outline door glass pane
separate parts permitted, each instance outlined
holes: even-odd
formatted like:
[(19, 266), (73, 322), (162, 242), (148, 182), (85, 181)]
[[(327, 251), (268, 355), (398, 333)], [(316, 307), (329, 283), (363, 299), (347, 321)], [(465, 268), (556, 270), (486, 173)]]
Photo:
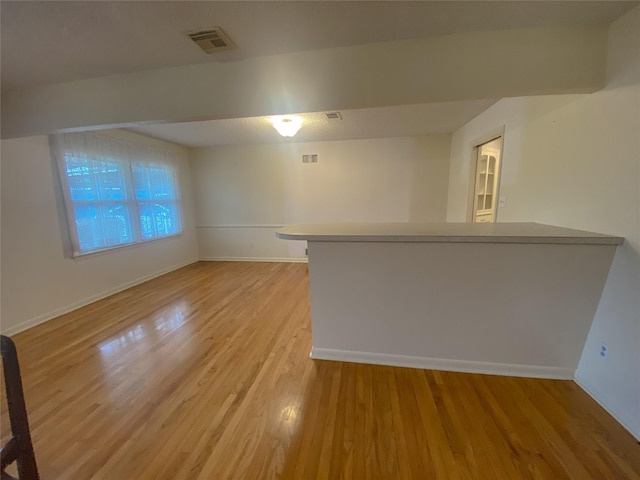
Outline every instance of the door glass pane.
[(472, 222), (491, 222), (495, 221), (495, 196), (498, 192), (498, 182), (501, 142), (501, 138), (497, 138), (493, 140), (477, 147), (475, 188), (474, 197), (474, 209), (472, 217)]

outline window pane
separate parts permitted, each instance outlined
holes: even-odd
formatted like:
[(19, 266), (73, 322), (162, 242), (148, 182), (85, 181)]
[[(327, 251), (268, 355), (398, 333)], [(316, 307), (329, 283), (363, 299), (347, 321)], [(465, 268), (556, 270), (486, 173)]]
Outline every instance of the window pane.
[(114, 161), (97, 160), (85, 157), (67, 155), (65, 158), (66, 162), (66, 172), (72, 201), (121, 200), (126, 200), (125, 182), (122, 170), (119, 164)]
[(117, 161), (106, 158), (98, 158), (84, 154), (76, 155), (67, 153), (65, 157), (67, 180), (75, 218), (79, 250), (85, 252), (130, 243), (134, 241), (131, 228), (130, 217), (126, 203), (126, 187), (123, 169)]
[(131, 226), (130, 216), (125, 203), (103, 203), (93, 202), (91, 203), (78, 203), (74, 205), (74, 210), (80, 251), (85, 252), (134, 242)]
[(169, 203), (140, 202), (139, 205), (141, 232), (143, 239), (149, 239), (173, 235), (181, 233), (181, 226), (179, 208), (175, 202)]
[(144, 240), (179, 234), (182, 230), (180, 214), (179, 195), (176, 183), (176, 177), (173, 166), (168, 164), (156, 164), (145, 162), (135, 162), (132, 168), (135, 192), (140, 218), (141, 235)]
[(141, 163), (136, 163), (133, 167), (133, 175), (135, 187), (136, 200), (176, 200), (175, 178), (173, 170), (170, 166), (158, 165), (153, 165)]

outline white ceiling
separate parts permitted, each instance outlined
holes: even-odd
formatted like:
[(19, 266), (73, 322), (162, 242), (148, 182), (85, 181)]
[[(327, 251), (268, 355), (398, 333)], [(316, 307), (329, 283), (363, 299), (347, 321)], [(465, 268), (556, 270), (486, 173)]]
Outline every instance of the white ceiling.
[(301, 130), (291, 139), (283, 139), (272, 126), (272, 117), (258, 117), (138, 126), (129, 129), (139, 133), (191, 147), (198, 147), (243, 144), (257, 144), (291, 142), (303, 142), (424, 135), (449, 133), (455, 131), (495, 102), (495, 100), (476, 100), (362, 109), (356, 110), (340, 110), (341, 120), (327, 119), (326, 112), (296, 114), (304, 121)]
[[(1, 84), (3, 93), (48, 84), (170, 67), (213, 62), (234, 62), (261, 56), (476, 31), (534, 27), (606, 25), (639, 3), (635, 1), (400, 1), (108, 1), (0, 1), (1, 40)], [(477, 100), (341, 111), (343, 120), (327, 121), (323, 112), (301, 114), (305, 125), (292, 141), (318, 141), (446, 133), (454, 131), (493, 103), (496, 99)], [(283, 142), (270, 124), (269, 116), (171, 124), (137, 125), (130, 129), (158, 138), (189, 146), (201, 146)], [(238, 47), (234, 50), (206, 55), (186, 37), (186, 33), (208, 28), (220, 25)]]
[[(564, 25), (605, 25), (636, 5), (636, 1), (369, 1), (55, 1), (13, 1), (1, 0), (1, 88), (10, 89), (168, 67), (219, 61), (231, 61), (259, 56), (472, 31)], [(221, 26), (237, 45), (235, 50), (206, 56), (184, 34), (213, 26)]]

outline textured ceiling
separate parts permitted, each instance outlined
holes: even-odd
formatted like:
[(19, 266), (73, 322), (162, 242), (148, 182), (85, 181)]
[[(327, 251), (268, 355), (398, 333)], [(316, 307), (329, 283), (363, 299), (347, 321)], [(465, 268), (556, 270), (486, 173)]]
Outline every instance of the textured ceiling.
[[(0, 2), (2, 90), (168, 67), (219, 61), (232, 61), (259, 56), (474, 31), (564, 25), (605, 25), (636, 5), (636, 1), (513, 1), (495, 2), (473, 1), (431, 1), (419, 2), (397, 1), (230, 1), (5, 1)], [(189, 40), (184, 34), (212, 26), (221, 26), (237, 45), (235, 50), (206, 55)]]

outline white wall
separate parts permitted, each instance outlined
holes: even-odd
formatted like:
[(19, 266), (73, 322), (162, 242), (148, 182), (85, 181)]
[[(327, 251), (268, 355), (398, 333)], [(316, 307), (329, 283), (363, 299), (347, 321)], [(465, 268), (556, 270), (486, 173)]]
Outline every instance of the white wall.
[[(304, 242), (292, 242), (276, 239), (275, 231), (279, 225), (292, 223), (333, 222), (372, 222), (445, 221), (450, 135), (429, 136), (306, 143), (285, 143), (273, 145), (236, 146), (194, 149), (191, 158), (200, 257), (204, 259), (238, 258), (287, 259), (304, 257)], [(315, 164), (302, 164), (302, 154), (318, 154), (320, 160)]]
[(313, 320), (313, 358), (468, 372), (548, 378), (573, 378), (616, 247), (608, 245), (510, 244), (456, 243), (309, 241), (311, 316)]
[[(465, 221), (472, 141), (499, 126), (505, 125), (502, 177), (500, 195), (507, 197), (507, 206), (498, 210), (498, 221), (533, 221), (623, 236), (627, 242), (618, 248), (576, 375), (576, 380), (636, 436), (640, 437), (640, 97), (640, 6), (611, 24), (609, 35), (607, 83), (604, 89), (593, 94), (531, 97), (503, 99), (453, 134), (447, 217), (448, 221)], [(607, 360), (599, 357), (600, 342), (608, 344), (609, 354)]]
[(137, 283), (197, 260), (197, 245), (195, 235), (191, 182), (186, 149), (127, 132), (113, 131), (109, 134), (132, 140), (133, 139), (174, 149), (179, 159), (179, 173), (184, 205), (185, 233), (180, 236), (73, 259), (64, 258), (60, 224), (57, 215), (52, 165), (47, 136), (41, 136), (1, 141), (1, 147), (1, 229), (2, 233), (1, 256), (1, 284), (2, 292), (1, 325), (3, 333), (12, 334)]

